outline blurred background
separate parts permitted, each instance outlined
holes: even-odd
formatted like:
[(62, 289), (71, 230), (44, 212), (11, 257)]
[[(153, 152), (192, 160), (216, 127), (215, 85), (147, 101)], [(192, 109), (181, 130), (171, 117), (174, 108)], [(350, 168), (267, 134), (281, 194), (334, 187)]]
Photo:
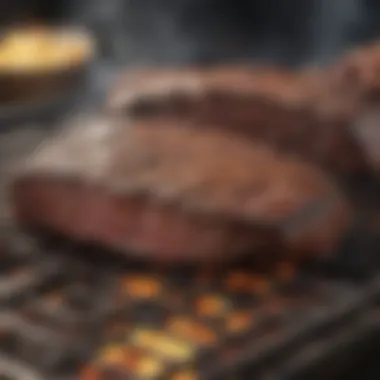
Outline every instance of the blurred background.
[(312, 61), (327, 62), (350, 46), (376, 37), (380, 27), (380, 3), (376, 0), (265, 0), (168, 0), (84, 0), (80, 1), (70, 0), (16, 0), (11, 2), (1, 1), (0, 10), (3, 23), (24, 20), (35, 20), (54, 23), (68, 21), (86, 25), (94, 31), (99, 40), (102, 56), (130, 63), (169, 63), (208, 62), (226, 60), (264, 59), (290, 64), (301, 64)]
[(227, 0), (77, 0), (17, 0), (0, 2), (0, 15), (3, 26), (18, 24), (28, 25), (69, 24), (84, 27), (92, 32), (98, 46), (98, 59), (93, 67), (92, 88), (97, 90), (90, 97), (92, 101), (111, 80), (116, 67), (143, 65), (168, 65), (211, 64), (217, 62), (233, 62), (266, 61), (292, 66), (327, 64), (351, 47), (376, 38), (380, 31), (380, 2), (375, 0), (265, 0), (236, 0), (232, 2)]
[(243, 0), (88, 0), (16, 0), (0, 2), (0, 15), (3, 26), (15, 24), (31, 25), (68, 24), (84, 27), (92, 32), (98, 46), (98, 59), (92, 67), (92, 93), (90, 102), (111, 82), (116, 67), (143, 65), (168, 65), (211, 64), (217, 62), (233, 62), (266, 61), (292, 66), (327, 64), (351, 47), (376, 38), (380, 31), (380, 2), (376, 0)]

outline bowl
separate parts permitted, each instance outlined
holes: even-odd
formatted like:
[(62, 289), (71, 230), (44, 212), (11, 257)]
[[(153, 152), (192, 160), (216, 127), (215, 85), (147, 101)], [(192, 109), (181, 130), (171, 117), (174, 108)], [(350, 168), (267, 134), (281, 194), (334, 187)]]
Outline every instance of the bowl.
[(0, 113), (2, 108), (21, 104), (39, 102), (55, 98), (76, 88), (85, 79), (87, 70), (95, 55), (95, 44), (90, 34), (82, 30), (71, 28), (45, 27), (47, 28), (15, 28), (3, 32), (0, 41)]

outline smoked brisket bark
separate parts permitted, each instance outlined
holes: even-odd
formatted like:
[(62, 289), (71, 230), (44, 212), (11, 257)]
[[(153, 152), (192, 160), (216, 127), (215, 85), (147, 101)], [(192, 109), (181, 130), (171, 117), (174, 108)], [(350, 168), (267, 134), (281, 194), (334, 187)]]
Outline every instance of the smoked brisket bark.
[(342, 98), (337, 98), (326, 84), (326, 79), (321, 72), (303, 72), (298, 73), (284, 70), (252, 68), (216, 68), (203, 69), (149, 70), (128, 73), (118, 81), (118, 85), (110, 92), (107, 107), (112, 114), (123, 114), (136, 119), (149, 120), (190, 120), (194, 126), (223, 128), (253, 139), (262, 141), (281, 151), (294, 154), (320, 165), (327, 169), (339, 174), (352, 174), (369, 170), (361, 144), (351, 132), (350, 121), (355, 114), (353, 105)]
[(15, 216), (22, 224), (47, 228), (72, 238), (120, 250), (126, 254), (174, 262), (190, 262), (216, 260), (229, 260), (260, 247), (275, 247), (294, 254), (326, 254), (336, 248), (350, 221), (348, 205), (335, 185), (317, 168), (277, 153), (270, 149), (244, 140), (234, 135), (222, 134), (216, 130), (166, 124), (159, 125), (146, 123), (130, 126), (125, 122), (115, 125), (111, 122), (99, 121), (74, 127), (42, 145), (16, 172), (11, 188)]

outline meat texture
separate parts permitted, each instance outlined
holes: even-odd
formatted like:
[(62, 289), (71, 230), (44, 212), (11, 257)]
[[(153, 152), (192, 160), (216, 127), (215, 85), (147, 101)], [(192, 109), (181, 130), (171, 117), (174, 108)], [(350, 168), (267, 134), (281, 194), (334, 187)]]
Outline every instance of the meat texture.
[(328, 79), (331, 89), (337, 94), (342, 97), (353, 98), (358, 102), (365, 103), (380, 103), (380, 43), (376, 42), (351, 51), (336, 63), (328, 72)]
[(352, 132), (362, 146), (367, 161), (378, 178), (380, 171), (380, 43), (377, 42), (357, 49), (351, 52), (341, 59), (330, 71), (328, 78), (331, 90), (335, 96), (356, 104), (355, 113), (353, 117)]
[(321, 70), (298, 72), (267, 68), (214, 67), (206, 69), (144, 70), (128, 73), (118, 80), (118, 85), (110, 92), (107, 107), (111, 114), (124, 114), (135, 119), (146, 120), (181, 120), (191, 121), (191, 126), (212, 127), (239, 134), (252, 139), (262, 141), (282, 152), (295, 154), (337, 174), (352, 174), (369, 170), (365, 154), (362, 150), (361, 144), (351, 132), (350, 123), (355, 112), (355, 104), (342, 97), (337, 97), (327, 84), (327, 78)]
[(346, 202), (336, 186), (319, 169), (233, 135), (229, 136), (212, 129), (202, 129), (168, 124), (144, 123), (130, 125), (125, 121), (116, 123), (104, 120), (80, 125), (67, 130), (45, 143), (27, 161), (17, 168), (11, 188), (15, 216), (22, 224), (47, 228), (77, 240), (94, 243), (139, 257), (174, 262), (191, 262), (234, 259), (240, 254), (264, 247), (275, 247), (300, 257), (331, 252), (336, 248), (350, 221), (350, 212)]

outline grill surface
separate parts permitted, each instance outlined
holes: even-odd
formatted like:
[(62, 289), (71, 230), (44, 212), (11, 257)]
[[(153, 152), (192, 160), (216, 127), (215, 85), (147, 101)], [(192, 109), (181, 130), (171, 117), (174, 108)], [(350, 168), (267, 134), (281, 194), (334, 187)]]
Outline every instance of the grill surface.
[[(136, 263), (125, 265), (112, 260), (102, 261), (101, 255), (87, 248), (71, 247), (60, 244), (31, 249), (35, 244), (21, 240), (21, 235), (13, 235), (16, 239), (5, 243), (1, 259), (0, 301), (2, 306), (0, 349), (5, 356), (29, 365), (42, 378), (56, 378), (60, 375), (74, 376), (80, 372), (83, 379), (122, 378), (128, 374), (137, 379), (194, 379), (193, 371), (199, 372), (206, 378), (220, 378), (219, 370), (224, 376), (228, 371), (243, 367), (247, 362), (261, 372), (271, 368), (272, 361), (320, 336), (352, 324), (373, 301), (377, 291), (377, 283), (357, 285), (314, 278), (310, 275), (295, 274), (290, 264), (280, 263), (270, 275), (256, 272), (247, 265), (228, 269), (210, 270), (206, 268), (195, 270), (189, 268), (183, 273), (163, 268), (148, 268)], [(92, 254), (91, 262), (85, 254)]]
[[(253, 263), (244, 263), (228, 268), (185, 268), (181, 271), (164, 268), (149, 268), (140, 263), (122, 262), (92, 248), (54, 241), (41, 245), (9, 227), (9, 212), (4, 192), (2, 198), (2, 243), (0, 255), (0, 379), (98, 379), (175, 380), (208, 379), (280, 378), (286, 372), (291, 379), (292, 374), (317, 358), (320, 352), (340, 341), (355, 341), (365, 335), (373, 325), (364, 318), (374, 303), (380, 289), (378, 279), (357, 283), (342, 279), (334, 280), (312, 275), (306, 268), (298, 269), (285, 262), (259, 272)], [(11, 163), (13, 159), (29, 152), (46, 133), (40, 130), (20, 130), (0, 136), (1, 163)], [(0, 177), (3, 182), (7, 181), (9, 165), (2, 165)], [(276, 373), (273, 362), (279, 367)], [(6, 189), (2, 182), (0, 188)]]

